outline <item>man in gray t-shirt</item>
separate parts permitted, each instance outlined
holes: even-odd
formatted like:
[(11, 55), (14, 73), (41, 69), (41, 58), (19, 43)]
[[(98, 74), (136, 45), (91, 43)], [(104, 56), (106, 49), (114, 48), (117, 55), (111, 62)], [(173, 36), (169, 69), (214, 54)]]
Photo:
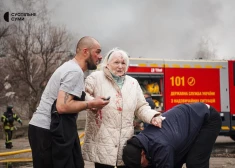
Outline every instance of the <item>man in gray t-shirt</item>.
[(62, 65), (53, 73), (42, 95), (40, 103), (29, 124), (29, 131), (28, 133), (30, 145), (32, 149), (33, 163), (34, 168), (71, 167), (84, 167), (84, 163), (81, 154), (80, 145), (76, 128), (76, 119), (77, 113), (86, 109), (98, 108), (101, 109), (110, 102), (102, 98), (104, 97), (88, 98), (84, 99), (85, 95), (84, 88), (84, 71), (97, 69), (97, 64), (102, 60), (100, 44), (94, 38), (86, 36), (80, 39), (77, 45), (75, 57)]
[(67, 62), (66, 62), (62, 65), (54, 72), (49, 81), (42, 95), (40, 103), (29, 124), (39, 127), (47, 129), (50, 129), (51, 117), (51, 111), (52, 105), (57, 98), (57, 97), (59, 90), (61, 90), (69, 94), (79, 97), (81, 97), (82, 93), (83, 90), (84, 92), (84, 75), (82, 70), (75, 61), (71, 60)]

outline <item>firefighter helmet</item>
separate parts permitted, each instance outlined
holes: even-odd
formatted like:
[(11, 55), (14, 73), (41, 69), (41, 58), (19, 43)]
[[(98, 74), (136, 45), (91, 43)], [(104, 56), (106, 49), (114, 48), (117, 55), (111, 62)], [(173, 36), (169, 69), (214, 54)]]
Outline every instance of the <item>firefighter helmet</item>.
[(146, 85), (146, 90), (152, 94), (154, 94), (155, 92), (155, 94), (158, 93), (159, 93), (159, 86), (157, 82), (153, 82), (155, 83), (150, 83)]
[(12, 105), (8, 105), (7, 108), (7, 112), (12, 112), (13, 106)]
[(153, 101), (156, 107), (159, 107), (160, 102), (158, 100), (154, 99), (153, 100)]

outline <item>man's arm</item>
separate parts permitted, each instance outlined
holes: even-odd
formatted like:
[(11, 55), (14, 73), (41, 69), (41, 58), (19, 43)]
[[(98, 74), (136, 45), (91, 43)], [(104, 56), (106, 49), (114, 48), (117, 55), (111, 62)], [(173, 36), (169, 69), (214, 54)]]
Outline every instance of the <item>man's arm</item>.
[(161, 113), (154, 110), (153, 111), (144, 97), (143, 92), (141, 89), (141, 88), (138, 82), (136, 81), (137, 82), (136, 93), (137, 101), (135, 115), (141, 120), (146, 123), (150, 124), (152, 123), (150, 123), (152, 119), (155, 115), (159, 114)]
[(104, 97), (96, 97), (95, 99), (88, 101), (78, 101), (74, 100), (74, 96), (68, 93), (61, 90), (60, 90), (58, 94), (56, 105), (56, 106), (58, 113), (77, 113), (86, 109), (94, 108), (98, 108), (100, 109), (102, 108), (110, 102), (102, 99)]
[(22, 127), (22, 121), (18, 115), (14, 113), (13, 116), (14, 120), (21, 124)]
[(1, 117), (1, 121), (4, 123), (6, 120), (7, 122), (7, 119), (5, 115), (3, 114)]

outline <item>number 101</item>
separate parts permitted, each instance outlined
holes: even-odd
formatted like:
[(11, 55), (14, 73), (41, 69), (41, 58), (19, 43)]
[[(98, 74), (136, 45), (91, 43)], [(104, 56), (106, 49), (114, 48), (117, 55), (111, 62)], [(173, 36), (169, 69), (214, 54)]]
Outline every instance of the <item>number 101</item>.
[(171, 86), (185, 86), (185, 78), (183, 77), (175, 76), (177, 77), (172, 76), (170, 79), (171, 81)]

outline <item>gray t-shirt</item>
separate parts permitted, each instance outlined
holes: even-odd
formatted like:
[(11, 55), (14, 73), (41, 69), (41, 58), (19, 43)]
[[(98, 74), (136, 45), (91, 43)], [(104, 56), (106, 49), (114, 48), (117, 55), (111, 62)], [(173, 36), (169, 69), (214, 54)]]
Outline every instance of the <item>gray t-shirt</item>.
[(71, 60), (67, 62), (66, 62), (57, 69), (52, 75), (42, 95), (39, 106), (38, 106), (36, 111), (33, 115), (32, 119), (30, 120), (29, 124), (39, 127), (47, 129), (50, 129), (51, 117), (51, 109), (52, 105), (57, 98), (57, 97), (59, 90), (61, 90), (78, 97), (81, 97), (82, 93), (85, 89), (84, 84), (84, 74), (82, 70), (78, 64), (72, 60)]

